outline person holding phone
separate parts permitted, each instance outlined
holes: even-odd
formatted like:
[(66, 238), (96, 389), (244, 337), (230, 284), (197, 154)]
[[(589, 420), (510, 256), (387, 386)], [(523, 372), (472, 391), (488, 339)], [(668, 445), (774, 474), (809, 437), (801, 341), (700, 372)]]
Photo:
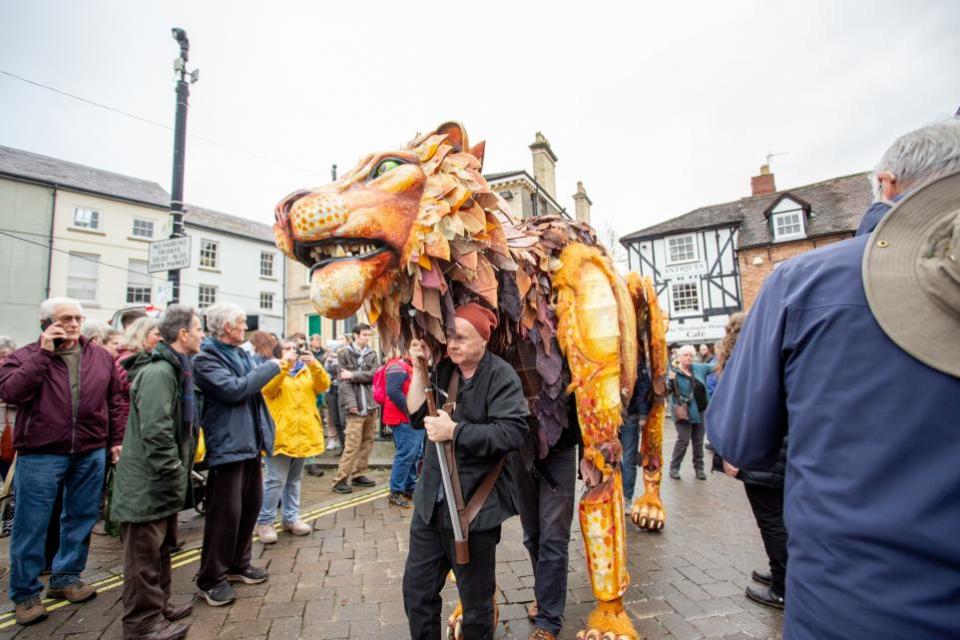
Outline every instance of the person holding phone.
[(86, 565), (91, 531), (97, 520), (107, 459), (118, 461), (125, 427), (121, 420), (123, 387), (109, 352), (79, 335), (84, 313), (79, 303), (69, 298), (51, 298), (40, 304), (41, 334), (38, 340), (17, 350), (0, 365), (0, 399), (19, 406), (14, 435), (14, 446), (18, 455), (15, 488), (17, 499), (10, 550), (12, 564), (8, 595), (15, 604), (16, 621), (21, 624), (37, 623), (48, 615), (40, 597), (43, 587), (38, 577), (44, 567), (44, 545), (47, 530), (60, 486), (64, 490), (59, 549), (54, 558), (47, 596), (81, 603), (96, 597), (96, 589), (79, 579)]

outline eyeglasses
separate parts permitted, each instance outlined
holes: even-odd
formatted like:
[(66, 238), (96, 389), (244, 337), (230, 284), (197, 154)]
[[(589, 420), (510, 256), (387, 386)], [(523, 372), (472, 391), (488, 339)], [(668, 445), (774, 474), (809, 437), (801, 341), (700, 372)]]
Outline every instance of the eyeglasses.
[(66, 324), (71, 322), (75, 322), (81, 325), (85, 318), (81, 315), (67, 315), (56, 318), (57, 322), (62, 324)]

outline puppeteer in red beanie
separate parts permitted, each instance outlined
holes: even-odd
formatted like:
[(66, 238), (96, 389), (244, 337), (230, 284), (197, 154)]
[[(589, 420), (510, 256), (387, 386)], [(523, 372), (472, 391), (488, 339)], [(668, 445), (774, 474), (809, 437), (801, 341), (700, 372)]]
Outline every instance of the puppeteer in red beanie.
[(497, 327), (498, 323), (496, 315), (490, 310), (477, 303), (472, 302), (460, 306), (456, 308), (455, 313), (456, 317), (466, 320), (476, 329), (485, 342), (488, 341), (493, 330)]

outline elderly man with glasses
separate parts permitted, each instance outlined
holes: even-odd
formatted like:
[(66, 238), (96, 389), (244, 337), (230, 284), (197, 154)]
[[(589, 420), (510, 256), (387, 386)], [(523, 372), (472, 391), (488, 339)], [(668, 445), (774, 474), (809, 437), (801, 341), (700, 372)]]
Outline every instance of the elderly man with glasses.
[(107, 457), (113, 462), (118, 461), (125, 428), (121, 418), (123, 388), (110, 353), (81, 336), (80, 329), (84, 319), (80, 304), (70, 298), (51, 298), (40, 305), (40, 339), (12, 353), (0, 367), (0, 399), (19, 406), (13, 442), (18, 455), (15, 482), (17, 500), (10, 552), (12, 564), (8, 593), (15, 606), (16, 621), (28, 625), (48, 617), (40, 596), (43, 586), (38, 578), (44, 567), (44, 541), (60, 485), (64, 490), (59, 549), (54, 559), (47, 596), (82, 603), (97, 596), (94, 588), (79, 581), (86, 564), (91, 531), (98, 517)]

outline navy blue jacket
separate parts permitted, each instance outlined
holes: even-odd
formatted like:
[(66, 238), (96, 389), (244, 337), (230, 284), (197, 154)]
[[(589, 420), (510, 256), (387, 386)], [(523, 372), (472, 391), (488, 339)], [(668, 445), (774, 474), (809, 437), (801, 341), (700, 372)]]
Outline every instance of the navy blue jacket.
[[(247, 374), (215, 347), (211, 339), (203, 343), (200, 353), (194, 358), (194, 371), (195, 383), (203, 393), (203, 399), (200, 423), (203, 429), (206, 449), (206, 462), (210, 467), (259, 457), (261, 449), (271, 456), (274, 442), (275, 427), (261, 393), (263, 386), (279, 373), (280, 369), (276, 363), (269, 361), (252, 368)], [(241, 358), (250, 360), (250, 356), (241, 349), (237, 349)]]
[(785, 521), (789, 535), (784, 638), (824, 640), (854, 638), (889, 639), (960, 638), (960, 380), (930, 368), (903, 351), (883, 333), (870, 311), (862, 286), (861, 263), (870, 235), (861, 236), (792, 258), (769, 275), (755, 303), (707, 412), (706, 426), (715, 449), (735, 466), (759, 470), (776, 463), (784, 436), (789, 432), (785, 494)]
[(637, 373), (637, 377), (632, 395), (628, 407), (628, 414), (645, 416), (649, 413), (653, 388), (652, 383), (645, 364), (642, 359), (638, 362)]

